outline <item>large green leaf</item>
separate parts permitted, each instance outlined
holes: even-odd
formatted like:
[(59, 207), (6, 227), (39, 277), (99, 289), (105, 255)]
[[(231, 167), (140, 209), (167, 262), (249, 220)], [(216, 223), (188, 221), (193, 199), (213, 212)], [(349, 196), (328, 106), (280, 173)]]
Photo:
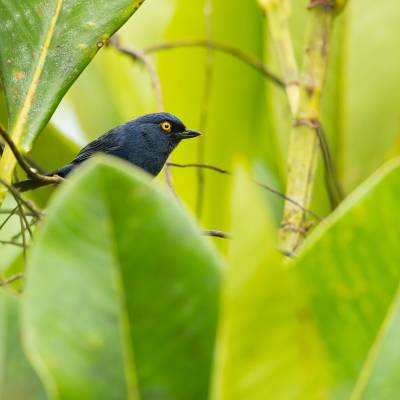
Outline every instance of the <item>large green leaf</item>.
[(396, 301), (397, 291), (400, 281), (400, 255), (398, 251), (398, 227), (400, 223), (400, 217), (397, 211), (400, 192), (400, 174), (399, 161), (388, 165), (361, 186), (335, 214), (310, 240), (309, 247), (296, 269), (310, 299), (311, 312), (315, 318), (325, 350), (331, 366), (331, 379), (334, 384), (329, 388), (333, 398), (348, 398), (359, 376), (363, 364), (372, 350), (388, 315), (392, 303)]
[(382, 399), (394, 399), (400, 390), (398, 375), (400, 360), (397, 341), (399, 332), (398, 311), (398, 289), (400, 282), (400, 255), (398, 251), (398, 229), (400, 217), (397, 211), (400, 192), (400, 162), (395, 162), (387, 166), (353, 193), (331, 217), (317, 229), (309, 240), (299, 261), (293, 265), (282, 265), (271, 250), (271, 235), (262, 210), (257, 199), (247, 200), (250, 190), (242, 186), (235, 193), (239, 203), (234, 212), (236, 223), (243, 232), (233, 246), (222, 308), (222, 326), (219, 345), (221, 359), (215, 381), (215, 399), (308, 399), (332, 398), (336, 400), (353, 398)]
[(0, 295), (0, 400), (41, 400), (46, 398), (43, 388), (38, 378), (23, 352), (19, 322), (19, 317), (20, 299), (1, 288)]
[(26, 283), (24, 323), (29, 353), (51, 392), (65, 399), (90, 398), (105, 398), (110, 399), (137, 398), (138, 391), (141, 399), (203, 399), (207, 396), (218, 307), (219, 263), (215, 254), (195, 226), (171, 197), (149, 184), (147, 176), (119, 161), (101, 163), (94, 161), (62, 186), (49, 209), (47, 219), (32, 251)]
[[(3, 22), (0, 29), (0, 72), (6, 95), (8, 110), (8, 129), (17, 145), (24, 151), (29, 151), (33, 141), (48, 120), (64, 94), (85, 67), (107, 40), (139, 7), (143, 0), (80, 1), (76, 0), (32, 0), (26, 1), (0, 0), (0, 13)], [(3, 177), (9, 179), (13, 164), (9, 159), (10, 152), (6, 152), (0, 165)]]
[[(276, 248), (276, 240), (270, 215), (263, 204), (259, 190), (243, 177), (236, 180), (233, 196), (232, 222), (235, 239), (231, 244), (229, 255), (229, 266), (224, 286), (219, 337), (217, 352), (217, 365), (214, 381), (213, 400), (261, 400), (268, 399), (281, 400), (318, 398), (313, 394), (321, 392), (321, 383), (326, 370), (323, 356), (313, 322), (307, 315), (305, 300), (293, 274), (283, 266)], [(313, 380), (315, 385), (307, 384)]]

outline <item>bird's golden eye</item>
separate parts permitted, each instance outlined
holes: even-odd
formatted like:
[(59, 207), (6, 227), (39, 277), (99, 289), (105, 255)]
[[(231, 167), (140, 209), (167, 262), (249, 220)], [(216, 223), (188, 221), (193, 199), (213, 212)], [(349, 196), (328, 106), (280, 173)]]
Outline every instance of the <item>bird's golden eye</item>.
[(169, 121), (165, 121), (161, 123), (161, 127), (164, 132), (170, 133), (172, 129), (172, 125)]

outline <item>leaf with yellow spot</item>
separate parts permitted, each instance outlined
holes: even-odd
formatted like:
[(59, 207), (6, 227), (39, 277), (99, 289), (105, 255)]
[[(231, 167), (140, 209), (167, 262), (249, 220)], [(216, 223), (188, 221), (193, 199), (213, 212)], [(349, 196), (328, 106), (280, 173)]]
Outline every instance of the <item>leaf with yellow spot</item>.
[[(8, 129), (18, 147), (24, 152), (29, 151), (34, 140), (50, 118), (65, 93), (100, 48), (106, 44), (108, 39), (138, 8), (145, 0), (95, 0), (91, 1), (71, 0), (27, 0), (23, 1), (7, 0), (0, 0), (0, 14), (2, 22), (0, 26), (0, 74), (6, 97), (9, 118)], [(4, 154), (0, 164), (0, 177), (9, 181), (16, 162), (8, 149)]]

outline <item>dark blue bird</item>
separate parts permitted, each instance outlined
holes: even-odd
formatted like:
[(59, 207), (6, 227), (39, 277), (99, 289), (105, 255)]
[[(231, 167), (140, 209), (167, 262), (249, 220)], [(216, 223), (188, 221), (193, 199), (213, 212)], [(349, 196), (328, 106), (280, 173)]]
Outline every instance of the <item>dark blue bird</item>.
[[(93, 141), (83, 148), (75, 158), (68, 164), (46, 175), (49, 176), (57, 175), (64, 178), (73, 170), (82, 163), (97, 153), (103, 153), (113, 155), (129, 162), (155, 176), (161, 171), (169, 156), (182, 139), (186, 139), (196, 137), (200, 135), (198, 132), (186, 129), (185, 125), (174, 115), (167, 113), (155, 113), (142, 116), (112, 129)], [(35, 189), (44, 185), (46, 183), (27, 180), (14, 185), (21, 191), (25, 191)]]

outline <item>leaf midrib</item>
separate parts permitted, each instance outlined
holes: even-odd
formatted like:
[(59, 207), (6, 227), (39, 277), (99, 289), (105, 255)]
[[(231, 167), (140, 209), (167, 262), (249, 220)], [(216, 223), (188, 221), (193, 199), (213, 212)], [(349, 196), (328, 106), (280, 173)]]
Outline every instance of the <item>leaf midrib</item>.
[[(40, 53), (32, 78), (28, 91), (20, 111), (19, 111), (15, 125), (12, 130), (11, 135), (13, 141), (19, 149), (22, 135), (37, 88), (39, 84), (54, 33), (64, 2), (64, 0), (56, 0), (56, 3), (53, 16), (51, 18), (50, 23), (42, 44)], [(1, 159), (0, 166), (0, 171), (1, 178), (7, 182), (10, 182), (13, 169), (16, 163), (15, 157), (8, 146), (7, 146)], [(1, 194), (0, 196), (0, 204), (1, 202)]]
[(33, 74), (31, 83), (15, 125), (13, 130), (12, 137), (15, 143), (19, 144), (22, 133), (23, 127), (26, 121), (29, 111), (31, 105), (43, 71), (47, 56), (59, 16), (60, 16), (64, 0), (56, 0), (56, 4), (53, 16), (50, 21), (49, 27), (44, 39), (38, 61)]
[(104, 188), (101, 193), (103, 205), (106, 216), (105, 220), (108, 233), (111, 256), (112, 260), (112, 272), (118, 294), (119, 324), (122, 335), (122, 346), (125, 350), (123, 355), (124, 361), (124, 366), (128, 397), (131, 400), (139, 400), (140, 398), (139, 391), (137, 386), (136, 369), (134, 359), (134, 351), (131, 342), (130, 326), (129, 321), (123, 282), (122, 276), (118, 266), (121, 265), (119, 260), (118, 251), (115, 240), (115, 232), (107, 197), (106, 189)]

